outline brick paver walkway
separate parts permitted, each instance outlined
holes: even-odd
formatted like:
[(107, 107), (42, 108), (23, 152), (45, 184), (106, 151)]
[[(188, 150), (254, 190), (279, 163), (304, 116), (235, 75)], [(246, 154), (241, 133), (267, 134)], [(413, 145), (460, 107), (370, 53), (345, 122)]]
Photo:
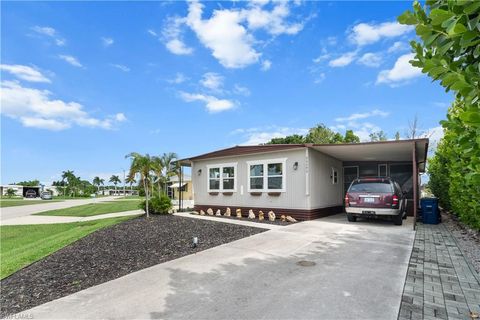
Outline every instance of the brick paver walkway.
[(436, 225), (424, 225), (419, 222), (407, 275), (399, 315), (399, 320), (410, 319), (475, 319), (480, 313), (480, 283), (478, 275), (468, 264), (451, 234), (442, 224)]

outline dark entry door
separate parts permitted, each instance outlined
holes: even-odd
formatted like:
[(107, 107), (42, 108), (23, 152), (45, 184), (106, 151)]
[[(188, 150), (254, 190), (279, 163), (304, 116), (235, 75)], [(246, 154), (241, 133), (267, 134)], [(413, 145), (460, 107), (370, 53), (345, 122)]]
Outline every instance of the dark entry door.
[(351, 183), (354, 179), (358, 178), (359, 174), (359, 167), (357, 166), (347, 166), (343, 168), (344, 186), (344, 194), (346, 193)]

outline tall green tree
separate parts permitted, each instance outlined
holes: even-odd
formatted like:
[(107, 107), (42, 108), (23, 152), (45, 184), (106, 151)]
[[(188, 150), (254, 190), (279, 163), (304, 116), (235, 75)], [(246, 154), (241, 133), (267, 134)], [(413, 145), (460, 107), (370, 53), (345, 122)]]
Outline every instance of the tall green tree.
[(324, 124), (318, 124), (318, 125), (310, 129), (305, 139), (306, 143), (324, 144), (335, 143), (339, 143), (343, 142), (343, 137), (338, 133), (325, 126)]
[(360, 138), (356, 135), (354, 134), (353, 130), (346, 130), (344, 141), (346, 143), (358, 143), (360, 142)]
[(115, 194), (117, 194), (117, 184), (121, 182), (121, 181), (118, 175), (112, 175), (109, 180), (109, 182), (113, 183), (115, 188)]
[[(412, 65), (420, 68), (434, 80), (439, 82), (446, 90), (455, 92), (455, 101), (449, 109), (446, 120), (441, 122), (444, 129), (444, 137), (439, 145), (428, 169), (432, 182), (430, 186), (435, 195), (445, 198), (440, 200), (458, 214), (464, 222), (480, 230), (480, 169), (480, 29), (480, 1), (461, 1), (427, 0), (424, 7), (418, 1), (414, 2), (412, 11), (406, 11), (397, 19), (400, 23), (414, 26), (422, 42), (412, 41), (411, 45), (416, 57), (411, 61)], [(448, 196), (443, 192), (442, 188), (448, 188)]]
[(99, 194), (100, 190), (101, 181), (100, 177), (96, 176), (96, 178), (95, 176), (92, 182), (94, 186), (97, 186), (97, 191)]
[(162, 192), (162, 183), (164, 183), (164, 178), (163, 174), (164, 168), (164, 163), (162, 158), (157, 156), (153, 156), (152, 159), (152, 168), (155, 174), (154, 180), (157, 184), (159, 197), (161, 196)]
[(386, 141), (387, 139), (387, 137), (384, 131), (382, 130), (379, 131), (370, 133), (369, 135), (370, 139), (371, 142)]
[(147, 219), (149, 216), (149, 189), (151, 182), (151, 176), (153, 171), (152, 164), (152, 159), (148, 153), (144, 155), (134, 152), (126, 155), (126, 158), (131, 158), (131, 163), (129, 171), (128, 177), (134, 177), (138, 174), (140, 177), (140, 181), (143, 185), (145, 191), (146, 207), (146, 213)]
[(170, 180), (171, 177), (176, 176), (180, 176), (180, 168), (178, 162), (175, 160), (178, 160), (178, 156), (177, 154), (173, 152), (168, 152), (170, 153), (164, 153), (161, 157), (161, 161), (163, 166), (164, 174), (164, 192), (166, 195), (167, 189), (167, 185)]
[(273, 138), (266, 144), (301, 144), (305, 143), (305, 137), (301, 135), (295, 134), (292, 135), (284, 137)]

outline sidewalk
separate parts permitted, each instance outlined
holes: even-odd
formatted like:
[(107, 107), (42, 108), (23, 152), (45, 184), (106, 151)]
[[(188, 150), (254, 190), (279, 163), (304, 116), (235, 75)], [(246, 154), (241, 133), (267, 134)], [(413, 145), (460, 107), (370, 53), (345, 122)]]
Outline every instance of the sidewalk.
[(480, 316), (480, 283), (479, 276), (473, 269), (466, 260), (450, 232), (442, 225), (424, 225), (420, 223), (418, 227), (406, 279), (399, 316), (399, 320), (410, 319), (473, 319), (475, 315)]
[(132, 216), (139, 215), (145, 213), (141, 209), (121, 212), (109, 213), (86, 217), (79, 217), (57, 216), (38, 216), (32, 215), (9, 219), (0, 222), (0, 226), (13, 225), (22, 225), (45, 224), (68, 223), (76, 222), (89, 221), (110, 218), (126, 216)]

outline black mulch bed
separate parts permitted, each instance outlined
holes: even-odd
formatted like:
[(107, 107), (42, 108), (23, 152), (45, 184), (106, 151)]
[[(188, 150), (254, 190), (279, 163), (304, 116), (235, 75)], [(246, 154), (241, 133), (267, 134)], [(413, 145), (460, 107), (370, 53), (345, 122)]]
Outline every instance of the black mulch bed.
[[(0, 317), (19, 312), (53, 300), (148, 267), (265, 231), (265, 229), (244, 226), (168, 215), (169, 216), (153, 216), (148, 220), (144, 217), (133, 219), (95, 232), (0, 281), (1, 290), (0, 301)], [(198, 237), (199, 243), (198, 247), (194, 249), (191, 244), (193, 236)]]
[[(229, 217), (227, 216), (223, 216), (209, 215), (205, 214), (204, 216), (206, 216), (221, 219), (229, 219), (233, 220), (244, 221), (255, 222), (261, 224), (265, 224), (286, 225), (290, 225), (294, 223), (286, 221), (282, 221), (278, 218), (274, 221), (272, 221), (268, 220), (268, 217), (266, 213), (265, 215), (265, 219), (261, 221), (260, 221), (257, 216), (256, 219), (250, 219), (247, 217), (237, 218), (235, 214), (231, 214), (233, 215)], [(190, 213), (194, 216), (196, 214)], [(201, 215), (196, 215), (199, 216)]]

